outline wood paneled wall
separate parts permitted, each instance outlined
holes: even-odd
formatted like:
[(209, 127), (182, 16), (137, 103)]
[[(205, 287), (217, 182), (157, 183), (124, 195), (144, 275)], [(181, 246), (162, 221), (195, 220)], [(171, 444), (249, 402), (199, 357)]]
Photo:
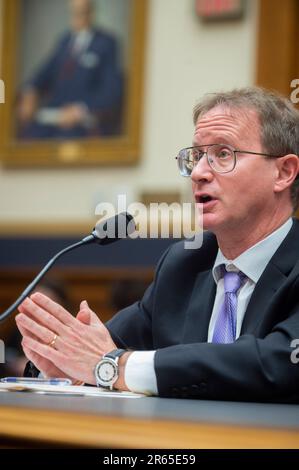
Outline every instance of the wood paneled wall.
[(299, 4), (298, 0), (260, 0), (259, 5), (259, 19), (257, 43), (257, 65), (256, 80), (257, 84), (266, 88), (275, 90), (289, 97), (292, 90), (290, 86), (291, 81), (295, 78), (299, 78), (299, 58), (298, 47), (299, 31), (297, 26), (299, 15)]
[[(83, 268), (56, 268), (51, 271), (51, 276), (49, 275), (46, 279), (58, 281), (61, 285), (65, 285), (65, 289), (69, 300), (69, 308), (74, 315), (78, 312), (80, 301), (86, 299), (89, 303), (90, 307), (95, 311), (104, 322), (110, 319), (118, 310), (118, 305), (123, 306), (123, 302), (133, 302), (141, 296), (147, 285), (149, 285), (153, 277), (153, 269), (130, 268), (122, 269), (108, 268), (103, 269)], [(37, 271), (32, 269), (19, 269), (4, 269), (0, 270), (0, 311), (2, 312), (10, 305), (11, 305), (35, 276)], [(0, 338), (6, 341), (10, 336), (15, 327), (14, 314), (4, 322), (0, 324)]]

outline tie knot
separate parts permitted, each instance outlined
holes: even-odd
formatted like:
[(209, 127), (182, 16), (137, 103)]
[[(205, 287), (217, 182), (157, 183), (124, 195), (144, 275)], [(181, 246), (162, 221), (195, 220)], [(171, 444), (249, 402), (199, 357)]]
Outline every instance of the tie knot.
[(225, 268), (225, 266), (223, 270), (224, 274), (224, 289), (225, 293), (236, 293), (241, 286), (246, 277), (241, 271), (233, 271), (227, 272)]

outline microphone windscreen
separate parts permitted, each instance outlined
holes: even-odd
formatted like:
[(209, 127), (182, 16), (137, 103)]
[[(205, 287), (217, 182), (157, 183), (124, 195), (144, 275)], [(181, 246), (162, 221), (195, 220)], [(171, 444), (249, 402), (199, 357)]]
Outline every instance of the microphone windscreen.
[(128, 237), (130, 235), (136, 230), (134, 219), (132, 215), (126, 212), (122, 212), (113, 217), (104, 220), (100, 220), (96, 225), (93, 230), (92, 234), (95, 238), (96, 242), (102, 245), (106, 245)]

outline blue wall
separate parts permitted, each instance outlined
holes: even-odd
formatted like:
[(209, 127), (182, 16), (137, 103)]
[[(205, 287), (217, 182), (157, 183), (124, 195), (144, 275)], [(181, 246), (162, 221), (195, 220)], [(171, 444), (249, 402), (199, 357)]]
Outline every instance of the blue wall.
[[(69, 266), (116, 267), (154, 267), (162, 254), (167, 248), (171, 244), (178, 240), (172, 239), (139, 239), (133, 240), (127, 239), (103, 247), (95, 244), (83, 246), (72, 252), (66, 254), (57, 262), (57, 266)], [(78, 241), (77, 238), (54, 237), (48, 238), (39, 237), (35, 238), (11, 238), (0, 237), (0, 268), (26, 267), (43, 266), (56, 253), (67, 246)]]

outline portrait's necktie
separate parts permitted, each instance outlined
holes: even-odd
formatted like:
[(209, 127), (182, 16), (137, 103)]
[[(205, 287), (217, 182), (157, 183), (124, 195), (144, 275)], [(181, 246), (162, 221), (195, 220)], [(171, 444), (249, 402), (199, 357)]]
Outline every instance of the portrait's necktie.
[(78, 54), (75, 53), (75, 43), (73, 39), (72, 39), (68, 45), (66, 50), (65, 52), (65, 56), (61, 66), (60, 75), (60, 80), (63, 80), (72, 78), (74, 72), (78, 62)]
[(236, 335), (237, 311), (237, 292), (247, 277), (240, 271), (237, 272), (233, 271), (227, 272), (224, 265), (221, 265), (224, 281), (224, 290), (225, 294), (223, 303), (220, 308), (213, 333), (212, 342), (215, 343), (231, 343), (235, 341)]

